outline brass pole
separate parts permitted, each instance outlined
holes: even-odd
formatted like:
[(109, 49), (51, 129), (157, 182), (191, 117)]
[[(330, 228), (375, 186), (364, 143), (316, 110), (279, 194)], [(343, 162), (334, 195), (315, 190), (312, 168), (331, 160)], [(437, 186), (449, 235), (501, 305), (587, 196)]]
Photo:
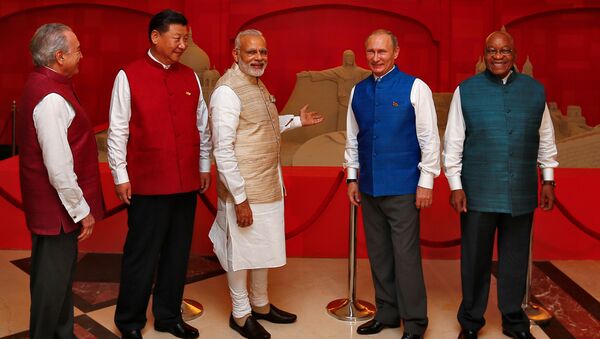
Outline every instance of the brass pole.
[(535, 324), (540, 325), (544, 324), (551, 320), (553, 316), (547, 309), (540, 305), (531, 301), (530, 296), (531, 290), (530, 290), (532, 279), (532, 270), (533, 262), (532, 257), (533, 235), (533, 228), (532, 226), (530, 237), (529, 259), (528, 266), (526, 289), (524, 299), (522, 305), (524, 311), (528, 317), (531, 323)]
[(349, 242), (348, 273), (348, 298), (333, 300), (326, 307), (329, 315), (337, 319), (347, 321), (366, 320), (372, 317), (375, 313), (375, 306), (365, 301), (356, 299), (356, 255), (357, 207), (350, 203)]

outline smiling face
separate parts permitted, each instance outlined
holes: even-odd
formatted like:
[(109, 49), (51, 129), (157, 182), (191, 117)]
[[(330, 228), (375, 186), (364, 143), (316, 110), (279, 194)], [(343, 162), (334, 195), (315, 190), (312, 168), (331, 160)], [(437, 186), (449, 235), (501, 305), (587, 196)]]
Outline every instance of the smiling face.
[(494, 32), (487, 38), (484, 52), (486, 67), (491, 73), (500, 78), (504, 78), (508, 75), (514, 64), (515, 56), (516, 55), (513, 40), (508, 34), (501, 32)]
[(152, 31), (151, 36), (152, 47), (151, 48), (151, 52), (157, 60), (166, 65), (170, 65), (179, 62), (181, 56), (188, 46), (188, 27), (180, 24), (171, 24), (168, 31), (161, 33), (156, 30)]
[(266, 41), (263, 36), (255, 35), (245, 35), (240, 38), (240, 49), (233, 49), (233, 56), (238, 65), (243, 73), (256, 77), (262, 76), (268, 63), (268, 51), (266, 45)]
[(399, 53), (399, 48), (394, 46), (391, 37), (387, 34), (373, 34), (368, 39), (366, 43), (366, 57), (370, 68), (375, 76), (379, 77), (384, 75), (393, 68), (396, 59)]

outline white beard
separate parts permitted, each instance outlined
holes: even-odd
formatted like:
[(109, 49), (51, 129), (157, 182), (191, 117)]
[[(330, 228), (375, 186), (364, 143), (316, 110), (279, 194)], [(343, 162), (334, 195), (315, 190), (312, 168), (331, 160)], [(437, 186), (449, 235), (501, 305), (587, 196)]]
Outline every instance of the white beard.
[(267, 65), (265, 62), (262, 68), (263, 69), (256, 69), (251, 67), (250, 64), (244, 62), (240, 60), (238, 63), (239, 68), (242, 72), (251, 76), (257, 77), (261, 77), (263, 75)]

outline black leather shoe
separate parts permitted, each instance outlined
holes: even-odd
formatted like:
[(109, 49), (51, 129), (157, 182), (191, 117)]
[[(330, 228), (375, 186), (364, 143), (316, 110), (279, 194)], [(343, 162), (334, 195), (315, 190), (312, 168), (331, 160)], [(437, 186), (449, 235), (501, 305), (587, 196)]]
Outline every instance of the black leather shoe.
[(396, 328), (400, 326), (398, 325), (390, 325), (384, 324), (374, 319), (371, 320), (361, 325), (357, 328), (357, 333), (361, 335), (375, 334), (378, 333), (385, 328)]
[(182, 321), (179, 322), (179, 323), (167, 325), (162, 325), (155, 323), (154, 327), (156, 331), (163, 332), (167, 332), (179, 338), (191, 339), (199, 337), (199, 333), (197, 329), (189, 325)]
[(422, 337), (422, 336), (414, 334), (406, 333), (405, 332), (401, 338), (402, 339), (421, 339)]
[(231, 314), (229, 321), (229, 326), (243, 336), (243, 337), (251, 339), (270, 339), (271, 337), (270, 333), (266, 331), (254, 317), (250, 316), (247, 318), (243, 327), (240, 327), (235, 321)]
[(274, 306), (275, 305), (270, 304), (270, 309), (269, 313), (265, 314), (258, 313), (252, 310), (252, 316), (256, 319), (261, 319), (269, 321), (269, 322), (282, 324), (291, 323), (295, 322), (297, 319), (297, 315), (281, 310)]
[(463, 329), (462, 329), (458, 337), (458, 339), (477, 339), (478, 337), (478, 332), (473, 330)]
[(514, 339), (535, 339), (535, 337), (531, 335), (532, 334), (528, 331), (513, 331), (505, 329), (503, 329), (503, 334)]
[(122, 331), (122, 339), (141, 339), (143, 338), (140, 330), (133, 330), (129, 331)]

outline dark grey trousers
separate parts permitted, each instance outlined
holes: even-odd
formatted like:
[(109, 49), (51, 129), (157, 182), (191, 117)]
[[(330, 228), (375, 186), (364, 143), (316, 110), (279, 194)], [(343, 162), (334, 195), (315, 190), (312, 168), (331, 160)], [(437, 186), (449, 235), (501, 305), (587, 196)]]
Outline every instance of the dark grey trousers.
[(375, 197), (362, 193), (362, 201), (363, 219), (368, 251), (375, 290), (375, 296), (377, 311), (375, 319), (385, 324), (396, 325), (402, 320), (404, 324), (404, 332), (422, 336), (428, 324), (426, 293), (424, 283), (419, 237), (420, 233), (419, 212), (415, 205), (415, 194), (408, 195)]
[(502, 326), (507, 329), (515, 331), (529, 331), (529, 321), (521, 306), (525, 294), (529, 254), (530, 235), (533, 218), (533, 213), (513, 217), (509, 214), (503, 213), (491, 213), (470, 211), (461, 215), (461, 275), (463, 299), (458, 312), (458, 320), (463, 328), (477, 331), (485, 325), (484, 313), (487, 307), (490, 284), (492, 259), (495, 234), (498, 230), (498, 270), (497, 283), (498, 305), (502, 315)]
[(30, 313), (30, 339), (45, 338), (70, 339), (75, 338), (73, 332), (74, 321), (73, 316), (72, 287), (72, 279), (75, 271), (78, 247), (77, 241), (78, 231), (69, 233), (49, 236), (32, 234), (31, 272), (30, 277), (31, 306)]

